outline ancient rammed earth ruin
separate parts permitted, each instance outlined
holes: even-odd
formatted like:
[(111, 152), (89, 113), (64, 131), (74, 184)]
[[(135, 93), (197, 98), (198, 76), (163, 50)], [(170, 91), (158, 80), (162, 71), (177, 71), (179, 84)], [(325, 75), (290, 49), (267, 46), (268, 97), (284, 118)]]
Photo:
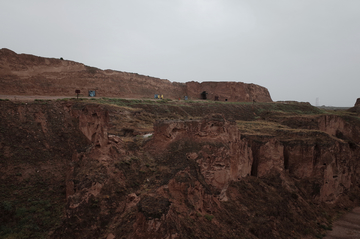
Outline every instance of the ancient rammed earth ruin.
[[(107, 98), (19, 101), (0, 100), (0, 238), (230, 238), (322, 238), (332, 227), (333, 221), (349, 209), (359, 205), (360, 193), (360, 137), (359, 100), (350, 111), (327, 111), (305, 104), (271, 102), (268, 91), (263, 87), (238, 83), (190, 83), (182, 84), (134, 74), (89, 68), (79, 63), (18, 54), (2, 48), (1, 55), (0, 80), (3, 94), (20, 94), (57, 95), (74, 96), (74, 89), (85, 91), (95, 88), (100, 96), (112, 96)], [(203, 90), (222, 98), (227, 96), (229, 101), (257, 101), (253, 104), (208, 101), (148, 100), (141, 97), (152, 98), (155, 91), (161, 95), (160, 89), (166, 89), (172, 99), (180, 97), (178, 91), (196, 99)], [(110, 87), (115, 83), (122, 87)], [(150, 87), (139, 87), (145, 83)], [(140, 99), (120, 99), (115, 97)]]
[(86, 97), (89, 90), (95, 90), (98, 97), (145, 98), (153, 98), (155, 94), (160, 94), (169, 99), (184, 99), (185, 95), (190, 99), (199, 99), (202, 91), (208, 92), (208, 98), (213, 100), (217, 95), (221, 101), (227, 100), (235, 102), (243, 101), (250, 102), (254, 100), (258, 102), (272, 102), (271, 98), (267, 89), (258, 85), (239, 82), (195, 82), (179, 83), (152, 77), (129, 73), (110, 70), (102, 70), (79, 63), (71, 61), (49, 58), (44, 58), (36, 56), (24, 54), (19, 54), (7, 49), (0, 49), (0, 82), (1, 94), (12, 95), (40, 95), (73, 96), (76, 89), (80, 90)]

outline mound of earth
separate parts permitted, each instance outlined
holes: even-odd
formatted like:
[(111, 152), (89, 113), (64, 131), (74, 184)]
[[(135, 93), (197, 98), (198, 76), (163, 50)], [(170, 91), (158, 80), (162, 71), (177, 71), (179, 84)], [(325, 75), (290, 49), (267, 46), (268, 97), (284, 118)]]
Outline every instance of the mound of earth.
[(135, 73), (131, 73), (109, 70), (102, 70), (79, 63), (71, 61), (51, 58), (46, 58), (25, 54), (19, 54), (7, 49), (0, 49), (0, 86), (2, 95), (37, 95), (60, 96), (75, 96), (75, 90), (80, 90), (81, 94), (87, 97), (89, 91), (95, 91), (96, 96), (105, 97), (140, 98), (154, 98), (155, 94), (161, 95), (165, 98), (172, 99), (182, 99), (186, 96), (190, 99), (198, 99), (202, 98), (201, 92), (206, 91), (208, 99), (214, 100), (216, 95), (220, 101), (238, 101), (251, 102), (254, 100), (257, 102), (272, 102), (271, 98), (267, 89), (261, 86), (253, 84), (247, 84), (240, 82), (207, 82), (199, 83), (195, 82), (179, 83), (153, 77), (140, 75)]

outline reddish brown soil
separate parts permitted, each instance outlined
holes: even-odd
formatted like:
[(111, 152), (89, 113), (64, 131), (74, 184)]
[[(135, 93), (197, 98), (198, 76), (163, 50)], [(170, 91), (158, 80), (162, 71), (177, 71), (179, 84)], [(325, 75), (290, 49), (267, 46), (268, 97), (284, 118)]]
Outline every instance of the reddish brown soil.
[[(306, 104), (278, 104), (274, 103), (244, 104), (167, 101), (149, 101), (114, 99), (97, 99), (93, 100), (77, 100), (1, 101), (0, 149), (2, 153), (0, 162), (1, 182), (0, 207), (1, 235), (5, 238), (24, 238), (30, 234), (34, 237), (59, 238), (249, 238), (320, 238), (331, 225), (332, 217), (347, 208), (357, 205), (360, 193), (356, 183), (359, 167), (356, 158), (359, 151), (357, 134), (360, 124), (355, 116), (330, 115)], [(148, 133), (154, 133), (149, 137), (143, 137)]]
[[(330, 228), (334, 217), (359, 204), (360, 194), (359, 180), (360, 170), (360, 120), (357, 111), (329, 113), (307, 104), (291, 103), (258, 103), (272, 100), (265, 88), (251, 84), (237, 83), (190, 83), (182, 84), (136, 74), (95, 69), (79, 63), (15, 53), (3, 48), (0, 52), (0, 100), (0, 110), (0, 238), (160, 238), (243, 238), (254, 239), (267, 238), (323, 238)], [(359, 238), (358, 221), (360, 209), (356, 208), (334, 224), (333, 230), (326, 238)], [(152, 94), (166, 92), (169, 98), (177, 99), (185, 94), (196, 100), (201, 90), (206, 90), (210, 98), (216, 95), (231, 101), (258, 101), (254, 104), (206, 101), (154, 100)], [(99, 98), (63, 99), (75, 97), (74, 87), (86, 92), (90, 89), (97, 89)], [(125, 98), (149, 98), (126, 100)]]
[(192, 100), (201, 98), (201, 92), (207, 91), (209, 99), (214, 100), (215, 95), (219, 96), (220, 101), (228, 100), (233, 102), (238, 101), (252, 102), (254, 100), (258, 102), (272, 102), (271, 98), (267, 89), (261, 86), (253, 84), (247, 84), (240, 82), (205, 82), (201, 83), (193, 82), (183, 83), (171, 82), (168, 80), (131, 73), (109, 70), (101, 70), (94, 67), (90, 67), (76, 62), (51, 58), (46, 58), (23, 54), (19, 54), (7, 49), (0, 49), (0, 94), (7, 95), (47, 95), (56, 96), (61, 95), (74, 97), (75, 90), (80, 90), (83, 96), (87, 96), (89, 90), (95, 90), (97, 96), (104, 97), (139, 98), (154, 98), (155, 94), (163, 95), (166, 99), (184, 99), (185, 96)]
[[(69, 96), (51, 96), (33, 95), (0, 95), (0, 99), (8, 99), (12, 101), (33, 101), (36, 99), (47, 100), (51, 100), (60, 99), (69, 98)], [(84, 98), (88, 98), (90, 97), (86, 97)], [(72, 96), (75, 97), (76, 99), (76, 96)]]

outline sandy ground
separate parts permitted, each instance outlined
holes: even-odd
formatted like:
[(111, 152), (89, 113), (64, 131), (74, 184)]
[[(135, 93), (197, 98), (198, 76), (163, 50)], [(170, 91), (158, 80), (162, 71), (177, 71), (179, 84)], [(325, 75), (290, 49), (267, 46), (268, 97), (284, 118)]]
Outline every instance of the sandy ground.
[(347, 213), (333, 224), (333, 230), (328, 233), (326, 237), (323, 238), (326, 239), (360, 239), (360, 207), (354, 208), (351, 212)]

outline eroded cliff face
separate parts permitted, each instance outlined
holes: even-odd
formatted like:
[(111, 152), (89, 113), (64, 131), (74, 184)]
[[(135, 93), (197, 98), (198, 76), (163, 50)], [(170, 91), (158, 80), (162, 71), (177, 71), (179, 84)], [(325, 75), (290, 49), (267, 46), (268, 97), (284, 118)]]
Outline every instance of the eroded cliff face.
[[(295, 179), (311, 181), (316, 186), (311, 194), (317, 199), (321, 201), (334, 203), (348, 191), (353, 185), (357, 185), (359, 165), (359, 146), (360, 138), (356, 132), (360, 131), (358, 118), (342, 117), (336, 115), (322, 115), (318, 116), (298, 117), (300, 116), (289, 117), (281, 117), (269, 119), (293, 128), (282, 133), (280, 129), (269, 138), (269, 136), (248, 135), (244, 136), (251, 139), (252, 148), (256, 148), (253, 165), (257, 165), (257, 170), (253, 169), (253, 175), (261, 177), (265, 175), (272, 168), (285, 172)], [(263, 149), (267, 150), (262, 154)]]
[(357, 107), (355, 106), (360, 106), (360, 99), (359, 97), (356, 101), (354, 106)]
[(360, 98), (358, 98), (355, 103), (354, 107), (351, 108), (347, 111), (354, 112), (360, 113)]
[[(237, 180), (243, 177), (250, 175), (252, 163), (252, 154), (251, 149), (247, 143), (241, 139), (241, 136), (236, 126), (236, 122), (230, 122), (226, 120), (220, 115), (213, 115), (200, 121), (190, 121), (160, 122), (155, 125), (154, 130), (154, 139), (147, 144), (146, 148), (155, 155), (171, 150), (177, 152), (178, 160), (186, 160), (191, 162), (198, 167), (199, 174), (203, 179), (209, 189), (218, 194), (220, 200), (226, 200), (226, 190), (230, 181)], [(174, 154), (162, 156), (170, 161)]]
[(61, 223), (66, 202), (66, 175), (75, 151), (85, 151), (91, 143), (78, 128), (78, 123), (59, 102), (52, 103), (47, 101), (31, 102), (20, 102), (16, 103), (1, 101), (0, 106), (0, 222), (0, 238), (25, 238), (31, 236), (35, 238), (45, 238), (51, 230)]
[[(183, 151), (184, 147), (181, 142), (185, 141), (194, 148), (194, 152), (190, 151), (186, 153), (187, 160), (195, 160), (206, 183), (216, 188), (220, 193), (219, 200), (226, 200), (226, 189), (230, 182), (250, 175), (260, 177), (265, 177), (275, 173), (287, 174), (296, 179), (303, 180), (313, 180), (318, 184), (319, 190), (317, 197), (320, 201), (329, 202), (335, 202), (341, 196), (344, 191), (349, 190), (352, 184), (356, 184), (356, 172), (359, 168), (358, 161), (359, 150), (354, 144), (335, 137), (340, 134), (347, 135), (351, 132), (344, 124), (340, 117), (325, 117), (320, 119), (319, 127), (321, 131), (312, 131), (294, 132), (284, 135), (269, 136), (255, 135), (242, 135), (235, 123), (231, 123), (218, 114), (200, 121), (187, 121), (159, 123), (155, 128), (154, 138), (147, 146), (156, 149), (157, 154), (162, 151), (167, 151), (170, 144), (179, 146)], [(323, 119), (327, 122), (326, 126), (322, 125)], [(197, 147), (194, 145), (203, 145)]]
[[(303, 116), (285, 115), (258, 115), (268, 120), (259, 118), (254, 121), (229, 120), (243, 117), (236, 112), (231, 117), (213, 113), (209, 106), (203, 117), (191, 120), (177, 119), (161, 119), (147, 111), (137, 108), (110, 106), (86, 102), (65, 101), (61, 102), (38, 102), (33, 105), (5, 103), (2, 112), (2, 125), (22, 125), (26, 130), (19, 129), (12, 132), (13, 142), (32, 134), (31, 140), (23, 140), (26, 145), (34, 139), (41, 141), (34, 152), (45, 152), (59, 148), (56, 144), (60, 144), (65, 158), (44, 162), (40, 169), (59, 174), (53, 182), (61, 186), (59, 199), (62, 203), (53, 204), (64, 209), (64, 215), (56, 214), (59, 220), (50, 227), (45, 227), (39, 216), (43, 211), (35, 212), (37, 227), (48, 231), (45, 236), (52, 238), (230, 238), (290, 238), (315, 237), (325, 230), (319, 225), (328, 226), (334, 211), (330, 206), (347, 207), (356, 204), (359, 175), (359, 142), (353, 131), (358, 129), (357, 117), (344, 118), (328, 114)], [(25, 167), (21, 170), (22, 176), (14, 177), (5, 170), (1, 179), (7, 182), (1, 185), (20, 184), (17, 179), (50, 181), (39, 188), (55, 187), (50, 184), (51, 175), (43, 174), (36, 176), (36, 170), (27, 175)], [(0, 145), (6, 158), (5, 167), (14, 173), (17, 166), (12, 155), (17, 150), (5, 143), (5, 134), (2, 127)], [(31, 200), (24, 199), (19, 209), (15, 204), (9, 212), (8, 204), (0, 206), (1, 213), (13, 218), (12, 223), (17, 221), (17, 210), (34, 206)], [(18, 191), (6, 187), (6, 202), (16, 198)], [(244, 111), (254, 116), (257, 106), (248, 105)], [(167, 109), (176, 112), (186, 111), (186, 106), (181, 111), (175, 107)], [(153, 128), (148, 126), (156, 118)], [(50, 192), (47, 197), (54, 199)], [(35, 202), (41, 206), (43, 202)], [(67, 137), (74, 134), (75, 138)]]
[(223, 102), (225, 98), (231, 101), (252, 101), (253, 99), (259, 102), (271, 102), (271, 98), (267, 89), (257, 85), (238, 82), (211, 82), (203, 83), (191, 82), (188, 84), (173, 82), (163, 79), (131, 73), (109, 70), (102, 70), (72, 61), (41, 57), (25, 54), (19, 54), (7, 49), (0, 49), (0, 81), (1, 93), (4, 95), (37, 95), (60, 96), (75, 96), (75, 90), (80, 90), (82, 96), (87, 96), (89, 90), (96, 90), (96, 96), (105, 97), (140, 98), (153, 98), (155, 94), (163, 95), (166, 99), (183, 99), (187, 96), (191, 99), (199, 99), (201, 92), (208, 91), (211, 100), (215, 100), (213, 96), (218, 94)]
[(97, 146), (105, 146), (108, 144), (108, 140), (107, 125), (109, 121), (108, 111), (104, 110), (104, 109), (97, 105), (91, 105), (84, 108), (78, 109), (68, 109), (71, 114), (74, 118), (78, 119), (79, 123), (79, 128), (84, 135), (94, 144)]
[(358, 144), (360, 141), (360, 135), (356, 132), (359, 132), (360, 128), (359, 124), (360, 122), (358, 118), (349, 116), (342, 116), (336, 115), (326, 114), (324, 115), (317, 115), (302, 117), (304, 116), (269, 117), (264, 117), (265, 120), (267, 120), (280, 123), (294, 129), (319, 130), (326, 133), (331, 136), (344, 140), (350, 144)]
[[(228, 121), (222, 115), (214, 114), (199, 120), (186, 120), (158, 121), (154, 126), (154, 133), (151, 139), (130, 143), (117, 136), (110, 136), (107, 143), (94, 148), (90, 153), (77, 154), (74, 160), (79, 166), (73, 170), (73, 181), (79, 183), (74, 185), (73, 194), (68, 197), (67, 219), (59, 230), (55, 232), (54, 237), (75, 236), (82, 234), (81, 229), (75, 229), (70, 222), (77, 224), (81, 222), (75, 217), (86, 218), (88, 225), (99, 229), (95, 232), (113, 239), (126, 234), (128, 238), (175, 238), (190, 237), (194, 232), (190, 225), (195, 220), (200, 231), (206, 230), (211, 233), (202, 235), (208, 237), (217, 230), (224, 230), (225, 226), (222, 220), (230, 220), (232, 214), (225, 206), (235, 204), (239, 193), (249, 193), (235, 188), (254, 183), (250, 180), (253, 176), (267, 180), (276, 181), (278, 186), (286, 189), (292, 199), (284, 203), (285, 207), (296, 208), (301, 206), (302, 210), (312, 210), (307, 201), (316, 202), (335, 203), (347, 193), (357, 183), (359, 172), (359, 149), (345, 141), (324, 132), (315, 130), (303, 131), (294, 131), (272, 135), (257, 135), (242, 133), (235, 122)], [(78, 173), (81, 168), (86, 168), (90, 163), (97, 173)], [(100, 228), (102, 224), (111, 225), (106, 235)], [(272, 198), (272, 189), (263, 184), (263, 188)], [(86, 122), (98, 122), (95, 118), (83, 116)], [(284, 238), (273, 231), (269, 238)], [(280, 223), (276, 217), (271, 219), (276, 227)], [(242, 235), (253, 236), (257, 233), (250, 234), (244, 230)], [(89, 206), (96, 208), (95, 212), (87, 211)], [(225, 238), (237, 237), (230, 232)], [(293, 216), (299, 218), (300, 208)], [(92, 111), (87, 109), (85, 114), (92, 115)], [(245, 218), (253, 214), (247, 212)], [(96, 219), (88, 219), (96, 215)], [(211, 228), (207, 227), (211, 220)], [(227, 216), (220, 216), (224, 212)], [(141, 147), (144, 151), (138, 152)]]

